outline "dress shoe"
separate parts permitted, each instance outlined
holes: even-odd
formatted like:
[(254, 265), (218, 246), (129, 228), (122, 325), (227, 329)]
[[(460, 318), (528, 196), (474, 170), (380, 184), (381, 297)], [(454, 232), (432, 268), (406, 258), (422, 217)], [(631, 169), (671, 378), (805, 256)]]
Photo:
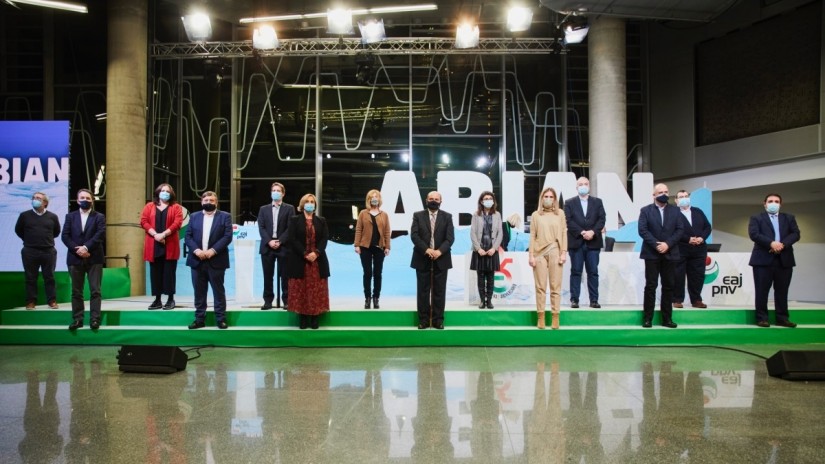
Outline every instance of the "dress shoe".
[(25, 307), (27, 311), (28, 310), (34, 310), (36, 306), (34, 302), (28, 302)]
[(579, 308), (579, 306), (578, 301), (571, 301), (570, 303), (570, 307), (573, 308)]
[(100, 321), (96, 319), (94, 319), (90, 322), (90, 326), (92, 330), (96, 330), (100, 328)]
[(651, 328), (652, 326), (652, 322), (649, 320), (644, 320), (642, 326), (644, 328)]
[(792, 322), (789, 320), (785, 320), (783, 321), (777, 321), (776, 324), (778, 326), (793, 328), (797, 327), (797, 324)]
[(424, 323), (419, 323), (418, 325), (418, 329), (421, 330), (426, 329), (430, 326)]
[(273, 308), (271, 302), (265, 302), (260, 308), (260, 310), (269, 310)]
[(228, 329), (228, 324), (225, 322), (227, 321), (221, 321), (217, 323), (217, 328), (220, 329)]
[(176, 306), (175, 300), (171, 298), (169, 298), (165, 304), (163, 306), (163, 310), (170, 310), (175, 308)]
[(373, 297), (373, 308), (376, 309), (380, 309), (379, 306), (379, 298), (377, 297)]
[(56, 301), (53, 300), (48, 303), (48, 307), (51, 309), (59, 309), (59, 306)]
[(365, 298), (364, 309), (370, 309), (370, 298), (368, 297)]
[(770, 327), (770, 323), (767, 321), (758, 321), (756, 324), (757, 326), (762, 327)]
[(480, 309), (485, 309), (486, 307), (486, 301), (485, 301), (482, 299), (479, 304), (478, 307)]
[(149, 310), (154, 310), (161, 309), (163, 306), (161, 301), (160, 298), (156, 298), (148, 307)]
[(673, 308), (684, 308), (683, 303), (679, 302), (673, 302), (672, 305)]
[(433, 326), (435, 329), (442, 330), (444, 329), (444, 327), (443, 323), (438, 323)]
[(187, 327), (192, 330), (201, 328), (205, 327), (205, 323), (200, 321), (194, 321)]
[(67, 328), (72, 331), (73, 331), (83, 327), (83, 322), (81, 321), (73, 321), (71, 325)]
[(662, 326), (668, 328), (677, 328), (678, 326), (675, 322), (671, 321), (667, 321), (662, 323)]
[(595, 309), (601, 308), (601, 305), (597, 302), (591, 302), (590, 305), (591, 308), (597, 308)]
[(707, 308), (707, 306), (703, 301), (699, 300), (700, 301), (693, 302), (692, 305), (695, 308)]

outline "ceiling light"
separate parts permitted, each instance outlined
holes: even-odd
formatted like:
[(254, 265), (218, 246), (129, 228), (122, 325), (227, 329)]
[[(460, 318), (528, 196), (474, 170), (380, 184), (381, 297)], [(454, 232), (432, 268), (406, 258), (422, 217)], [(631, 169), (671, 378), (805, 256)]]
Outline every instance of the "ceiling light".
[(450, 158), (449, 154), (445, 153), (444, 152), (441, 156), (441, 160), (443, 164), (449, 164), (450, 162)]
[(203, 13), (194, 13), (182, 17), (182, 19), (187, 37), (190, 41), (197, 42), (205, 41), (211, 37), (212, 31), (211, 24), (209, 16)]
[(354, 29), (352, 25), (352, 11), (343, 9), (331, 9), (327, 11), (328, 27), (328, 33), (337, 35), (352, 34), (354, 33)]
[(49, 8), (80, 13), (88, 13), (87, 5), (61, 1), (39, 0), (7, 0), (6, 3), (15, 4), (24, 4)]
[(377, 20), (373, 19), (372, 20), (360, 21), (358, 23), (359, 28), (362, 39), (362, 43), (366, 44), (380, 42), (386, 38), (384, 23), (381, 19)]
[(487, 166), (487, 157), (482, 155), (477, 158), (475, 164), (477, 169), (478, 168), (483, 168)]
[(586, 16), (572, 16), (563, 22), (562, 26), (564, 34), (564, 40), (565, 44), (577, 44), (583, 42), (589, 31), (589, 27)]
[(508, 10), (507, 23), (507, 27), (510, 32), (519, 32), (528, 30), (531, 24), (533, 14), (531, 9), (526, 7), (512, 7)]
[[(350, 10), (353, 16), (368, 15), (378, 15), (394, 13), (425, 11), (437, 10), (439, 8), (434, 4), (420, 4), (418, 5), (404, 5)], [(328, 17), (328, 12), (319, 13), (297, 14), (241, 18), (238, 22), (242, 23), (265, 22), (277, 21), (298, 20), (320, 18)]]
[(478, 26), (475, 26), (468, 23), (465, 23), (458, 26), (456, 35), (455, 48), (462, 49), (477, 47), (479, 43), (479, 30)]
[(252, 41), (254, 49), (261, 49), (265, 50), (278, 48), (279, 44), (276, 32), (272, 26), (264, 26), (255, 29), (253, 33), (253, 37)]

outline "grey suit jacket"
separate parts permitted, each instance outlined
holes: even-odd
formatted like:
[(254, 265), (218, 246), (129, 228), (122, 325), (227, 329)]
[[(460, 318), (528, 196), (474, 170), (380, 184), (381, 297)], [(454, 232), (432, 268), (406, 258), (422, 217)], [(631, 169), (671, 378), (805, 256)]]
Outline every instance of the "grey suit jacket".
[[(470, 236), (474, 253), (480, 249), (480, 244), (483, 233), (484, 221), (482, 217), (479, 214), (475, 213), (472, 215)], [(500, 213), (498, 212), (493, 214), (492, 221), (492, 249), (497, 250), (501, 243), (503, 236), (502, 221)]]

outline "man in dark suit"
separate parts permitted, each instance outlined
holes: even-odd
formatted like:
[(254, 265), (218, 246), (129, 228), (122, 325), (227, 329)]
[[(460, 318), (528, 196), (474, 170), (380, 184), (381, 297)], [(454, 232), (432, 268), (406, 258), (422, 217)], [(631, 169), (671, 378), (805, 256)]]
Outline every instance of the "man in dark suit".
[(749, 264), (753, 268), (756, 318), (758, 327), (769, 327), (767, 300), (772, 285), (774, 290), (774, 301), (776, 316), (776, 325), (793, 328), (797, 325), (789, 320), (788, 305), (788, 293), (795, 261), (792, 245), (800, 240), (800, 231), (793, 215), (779, 212), (782, 200), (780, 195), (772, 193), (766, 196), (764, 203), (765, 212), (750, 217), (748, 229), (749, 235), (754, 244)]
[(679, 244), (680, 259), (676, 262), (673, 299), (673, 307), (682, 308), (685, 295), (685, 281), (687, 280), (688, 295), (694, 308), (707, 308), (701, 297), (704, 280), (707, 255), (707, 248), (706, 241), (713, 230), (703, 210), (690, 207), (690, 193), (682, 189), (677, 194), (677, 204), (682, 215), (684, 232)]
[(72, 317), (73, 321), (68, 330), (74, 331), (83, 326), (84, 310), (83, 290), (85, 280), (88, 279), (90, 294), (90, 326), (94, 331), (100, 327), (101, 319), (101, 293), (102, 271), (105, 258), (103, 243), (105, 239), (106, 224), (104, 215), (93, 210), (94, 199), (90, 190), (80, 189), (77, 194), (78, 210), (67, 214), (63, 229), (61, 238), (68, 250), (67, 255), (67, 263), (71, 279), (72, 289)]
[(232, 222), (229, 213), (217, 210), (218, 202), (217, 193), (210, 191), (202, 193), (201, 199), (203, 211), (192, 214), (185, 236), (185, 243), (189, 251), (186, 264), (191, 267), (192, 282), (194, 290), (195, 320), (189, 325), (189, 329), (198, 329), (205, 326), (208, 286), (212, 287), (216, 323), (219, 330), (228, 328), (225, 315), (226, 309), (226, 298), (224, 286), (224, 277), (226, 270), (230, 267), (228, 247), (232, 240)]
[[(277, 298), (276, 302), (283, 301), (283, 308), (287, 310), (288, 286), (286, 276), (284, 272), (286, 253), (285, 247), (288, 241), (288, 219), (295, 215), (295, 210), (293, 206), (283, 202), (286, 188), (280, 183), (274, 182), (271, 187), (271, 202), (260, 207), (257, 220), (261, 240), (260, 251), (263, 271), (264, 287), (263, 293), (264, 303), (260, 309), (268, 310), (273, 308), (273, 301), (276, 297), (273, 287), (273, 282), (275, 274), (275, 265), (277, 260), (280, 292), (281, 297)], [(276, 303), (275, 307), (280, 306)]]
[(440, 210), (442, 199), (440, 192), (434, 191), (428, 193), (426, 202), (427, 209), (414, 213), (410, 233), (414, 248), (410, 266), (416, 270), (417, 284), (417, 307), (419, 319), (418, 329), (430, 328), (443, 329), (444, 312), (448, 271), (452, 267), (451, 248), (454, 241), (454, 228), (451, 214)]
[(668, 204), (669, 190), (665, 184), (656, 184), (653, 193), (654, 203), (641, 209), (638, 221), (638, 231), (643, 241), (640, 256), (645, 262), (645, 281), (643, 307), (643, 328), (651, 328), (657, 287), (660, 277), (662, 286), (660, 305), (663, 327), (676, 328), (677, 324), (672, 320), (672, 299), (675, 263), (680, 259), (678, 244), (683, 234), (684, 225), (678, 207)]
[(595, 308), (600, 308), (598, 301), (598, 291), (599, 281), (598, 270), (600, 251), (603, 246), (602, 230), (605, 226), (606, 216), (602, 200), (590, 195), (590, 181), (585, 177), (580, 177), (577, 181), (578, 197), (564, 201), (564, 211), (567, 222), (568, 248), (571, 266), (570, 283), (570, 302), (572, 308), (578, 308), (582, 273), (585, 268), (587, 273), (587, 284), (590, 307)]

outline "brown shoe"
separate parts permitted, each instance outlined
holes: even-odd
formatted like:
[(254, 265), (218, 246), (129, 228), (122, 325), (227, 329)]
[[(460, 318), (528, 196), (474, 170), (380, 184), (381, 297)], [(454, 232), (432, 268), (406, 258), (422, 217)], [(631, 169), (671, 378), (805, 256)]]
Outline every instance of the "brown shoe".
[(782, 321), (777, 321), (775, 325), (783, 327), (793, 328), (797, 327), (797, 324), (789, 320), (784, 320)]
[(34, 302), (28, 302), (25, 307), (26, 310), (34, 310), (36, 305), (35, 304)]
[(692, 305), (695, 308), (707, 308), (707, 305), (700, 300), (699, 301), (693, 302)]
[(59, 305), (55, 302), (57, 301), (52, 301), (48, 303), (48, 307), (51, 309), (59, 309)]
[(683, 304), (680, 302), (674, 302), (673, 304), (672, 302), (672, 307), (677, 308), (683, 308)]
[(757, 326), (762, 327), (770, 327), (770, 323), (767, 321), (758, 321), (756, 324)]

